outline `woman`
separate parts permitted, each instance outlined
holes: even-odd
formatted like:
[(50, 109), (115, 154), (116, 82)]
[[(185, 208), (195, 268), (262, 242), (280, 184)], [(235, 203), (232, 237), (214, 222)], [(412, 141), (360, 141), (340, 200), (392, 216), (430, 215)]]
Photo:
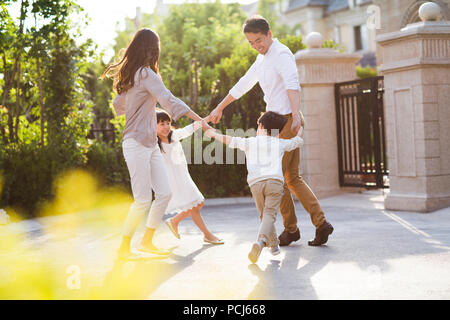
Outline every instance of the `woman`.
[[(182, 101), (171, 94), (164, 85), (159, 74), (158, 65), (160, 54), (160, 44), (158, 35), (150, 29), (141, 29), (135, 35), (125, 52), (120, 62), (108, 66), (101, 78), (103, 78), (112, 72), (114, 80), (113, 87), (118, 94), (113, 101), (113, 105), (118, 115), (126, 114), (126, 123), (123, 135), (123, 151), (130, 175), (133, 196), (134, 200), (124, 224), (122, 241), (119, 251), (119, 257), (124, 258), (130, 256), (130, 249), (131, 239), (142, 217), (150, 210), (146, 224), (146, 230), (139, 247), (141, 251), (162, 255), (167, 255), (167, 251), (156, 248), (153, 244), (154, 233), (161, 221), (171, 197), (171, 191), (167, 181), (167, 177), (161, 153), (157, 141), (157, 125), (155, 108), (157, 101), (175, 120), (184, 115), (194, 120), (200, 121), (203, 119), (195, 113)], [(155, 193), (155, 199), (152, 204), (152, 188)]]

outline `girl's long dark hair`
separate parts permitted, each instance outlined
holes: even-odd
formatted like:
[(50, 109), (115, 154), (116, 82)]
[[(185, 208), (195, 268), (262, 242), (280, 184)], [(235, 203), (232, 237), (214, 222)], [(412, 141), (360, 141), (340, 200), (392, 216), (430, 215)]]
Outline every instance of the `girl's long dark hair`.
[(159, 75), (159, 66), (160, 48), (159, 37), (156, 32), (149, 29), (142, 29), (137, 32), (125, 51), (122, 58), (119, 62), (110, 64), (106, 69), (100, 78), (111, 77), (114, 79), (113, 87), (119, 95), (126, 92), (134, 86), (135, 73), (142, 67), (150, 67), (155, 73)]
[[(157, 123), (165, 121), (168, 121), (170, 124), (172, 121), (171, 116), (166, 112), (161, 110), (156, 112), (157, 122)], [(161, 142), (161, 140), (159, 136), (157, 136), (157, 139), (159, 147), (162, 152), (166, 152), (163, 149)], [(168, 136), (169, 143), (173, 142), (172, 141), (172, 139), (171, 139), (173, 131), (171, 130)]]

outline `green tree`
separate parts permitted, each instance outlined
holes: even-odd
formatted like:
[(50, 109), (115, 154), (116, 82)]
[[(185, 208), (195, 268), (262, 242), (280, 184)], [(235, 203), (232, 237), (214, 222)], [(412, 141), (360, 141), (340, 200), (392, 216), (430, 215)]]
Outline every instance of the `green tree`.
[[(7, 130), (2, 129), (3, 140), (6, 142), (11, 141), (17, 141), (17, 132), (18, 132), (22, 90), (21, 75), (23, 68), (21, 59), (24, 52), (24, 23), (28, 1), (21, 1), (20, 8), (19, 25), (15, 24), (7, 8), (11, 1), (3, 1), (1, 4), (1, 23), (2, 31), (0, 37), (0, 48), (2, 52), (3, 72), (2, 106), (6, 109), (6, 114)], [(1, 127), (5, 128), (4, 123)]]
[(91, 41), (78, 45), (75, 40), (80, 36), (79, 29), (72, 18), (81, 12), (81, 8), (72, 1), (66, 0), (20, 0), (20, 15), (16, 21), (10, 14), (7, 7), (15, 1), (1, 1), (0, 24), (2, 28), (0, 35), (0, 52), (2, 64), (0, 87), (2, 106), (0, 110), (1, 131), (0, 173), (3, 177), (4, 184), (1, 195), (0, 206), (15, 206), (30, 214), (34, 212), (39, 202), (52, 196), (51, 186), (54, 178), (66, 169), (82, 166), (86, 163), (87, 143), (86, 137), (90, 127), (92, 103), (88, 98), (81, 75), (85, 73), (88, 65), (88, 58), (93, 54)]
[(266, 19), (269, 23), (271, 29), (274, 34), (278, 37), (285, 37), (289, 34), (294, 34), (296, 29), (298, 29), (298, 26), (291, 28), (289, 26), (279, 23), (279, 13), (281, 10), (282, 0), (258, 0), (258, 13)]
[(118, 32), (115, 47), (116, 57), (120, 57), (120, 50), (127, 45), (136, 31), (140, 28), (151, 28), (158, 32), (161, 42), (160, 72), (167, 86), (175, 95), (183, 97), (191, 106), (202, 102), (207, 97), (211, 95), (216, 77), (215, 66), (221, 59), (229, 56), (237, 45), (243, 40), (235, 35), (240, 34), (242, 23), (245, 19), (245, 15), (241, 10), (238, 4), (223, 4), (218, 1), (207, 3), (187, 3), (175, 6), (171, 6), (169, 15), (160, 20), (155, 15), (143, 14), (139, 25), (136, 24), (134, 19), (127, 19), (123, 31)]

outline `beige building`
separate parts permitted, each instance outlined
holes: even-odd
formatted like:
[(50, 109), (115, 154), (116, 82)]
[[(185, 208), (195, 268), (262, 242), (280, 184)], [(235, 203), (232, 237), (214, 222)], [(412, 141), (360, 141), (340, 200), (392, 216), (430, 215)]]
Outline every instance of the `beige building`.
[(315, 0), (309, 1), (295, 0), (287, 1), (283, 15), (282, 21), (292, 27), (300, 24), (299, 31), (301, 35), (306, 35), (313, 31), (319, 32), (323, 35), (325, 39), (332, 39), (343, 46), (345, 52), (359, 52), (376, 51), (375, 39), (376, 35), (375, 29), (368, 28), (366, 21), (368, 16), (367, 9), (372, 1), (324, 0)]
[[(384, 102), (383, 106), (385, 142), (389, 175), (389, 187), (384, 204), (387, 210), (430, 212), (450, 206), (450, 26), (450, 22), (440, 18), (447, 13), (438, 5), (421, 1), (420, 11), (416, 1), (406, 8), (415, 8), (395, 15), (395, 1), (379, 1), (379, 9), (384, 5), (384, 12), (391, 10), (392, 18), (380, 22), (376, 39), (379, 48), (379, 70), (384, 76)], [(297, 65), (302, 90), (301, 107), (309, 123), (305, 130), (305, 142), (301, 154), (301, 173), (316, 193), (323, 196), (341, 191), (338, 177), (340, 156), (335, 142), (343, 140), (337, 136), (344, 134), (346, 144), (358, 145), (360, 135), (352, 132), (366, 132), (371, 130), (370, 126), (352, 128), (350, 116), (359, 118), (353, 107), (358, 100), (341, 104), (341, 112), (336, 112), (335, 83), (355, 79), (355, 62), (359, 60), (360, 53), (339, 53), (332, 49), (322, 48), (323, 38), (319, 33), (311, 33), (304, 39), (308, 49), (296, 53)], [(346, 151), (347, 163), (353, 163), (346, 171), (354, 171), (354, 160), (360, 153)], [(355, 90), (346, 86), (346, 94), (359, 93), (372, 94), (372, 85), (370, 90)], [(347, 129), (336, 130), (346, 116)], [(358, 108), (369, 108), (369, 104), (357, 103)], [(375, 94), (371, 99), (379, 99), (378, 89)], [(415, 22), (419, 12), (421, 22)], [(388, 28), (395, 29), (391, 33)]]
[[(304, 36), (313, 31), (319, 32), (327, 39), (331, 39), (344, 46), (344, 52), (353, 53), (355, 52), (365, 54), (370, 57), (376, 52), (377, 58), (381, 56), (377, 50), (376, 37), (381, 34), (396, 31), (410, 23), (419, 21), (418, 10), (421, 4), (427, 2), (423, 0), (283, 0), (280, 6), (273, 8), (279, 12), (280, 22), (296, 28), (298, 33)], [(434, 0), (442, 8), (442, 16), (444, 20), (450, 20), (450, 0)], [(241, 7), (249, 15), (257, 13), (257, 2)]]
[[(408, 11), (398, 16), (397, 23), (386, 23), (394, 31), (381, 34), (376, 38), (382, 58), (380, 69), (384, 76), (385, 91), (384, 107), (387, 149), (389, 164), (390, 191), (385, 200), (385, 208), (391, 210), (399, 210), (427, 212), (450, 206), (450, 54), (450, 21), (437, 21), (440, 16), (446, 14), (445, 10), (435, 4), (428, 3), (422, 5), (419, 11)], [(416, 22), (418, 12), (421, 22)], [(399, 24), (404, 28), (395, 30)]]
[[(381, 61), (375, 62), (375, 52), (377, 58), (381, 58), (376, 41), (376, 37), (381, 34), (400, 30), (408, 24), (420, 21), (418, 14), (419, 6), (428, 1), (422, 0), (281, 0), (273, 9), (278, 12), (279, 21), (297, 30), (296, 32), (304, 37), (313, 31), (321, 33), (325, 39), (331, 39), (343, 46), (345, 53), (362, 53), (366, 59), (362, 64), (380, 65)], [(450, 20), (450, 0), (433, 0), (441, 7), (443, 20)], [(169, 11), (170, 1), (157, 0), (155, 11), (162, 16), (167, 15)], [(243, 11), (249, 16), (258, 13), (258, 1), (242, 6)]]
[[(419, 0), (373, 0), (372, 2), (380, 8), (381, 16), (380, 27), (377, 31), (377, 36), (384, 34), (398, 31), (410, 24), (422, 21), (421, 20), (418, 13), (420, 6), (426, 2), (433, 2), (439, 5), (441, 9), (441, 16), (440, 20), (450, 21), (450, 0), (435, 0), (431, 1)], [(380, 65), (383, 63), (379, 45), (377, 45), (377, 50), (376, 50), (378, 62), (377, 64)]]

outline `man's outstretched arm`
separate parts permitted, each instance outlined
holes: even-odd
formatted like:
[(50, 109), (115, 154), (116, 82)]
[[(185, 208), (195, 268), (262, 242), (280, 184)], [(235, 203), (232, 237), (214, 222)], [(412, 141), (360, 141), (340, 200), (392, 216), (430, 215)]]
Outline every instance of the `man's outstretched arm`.
[(207, 118), (207, 121), (215, 124), (219, 122), (222, 116), (222, 113), (225, 108), (234, 101), (239, 99), (247, 92), (255, 86), (258, 81), (257, 72), (256, 73), (257, 60), (252, 65), (247, 71), (245, 75), (235, 84), (228, 94), (218, 105), (211, 113)]
[(220, 120), (222, 116), (223, 110), (230, 104), (234, 101), (237, 100), (230, 94), (228, 94), (217, 106), (210, 114), (206, 119), (208, 122), (212, 122), (213, 124), (217, 124)]

